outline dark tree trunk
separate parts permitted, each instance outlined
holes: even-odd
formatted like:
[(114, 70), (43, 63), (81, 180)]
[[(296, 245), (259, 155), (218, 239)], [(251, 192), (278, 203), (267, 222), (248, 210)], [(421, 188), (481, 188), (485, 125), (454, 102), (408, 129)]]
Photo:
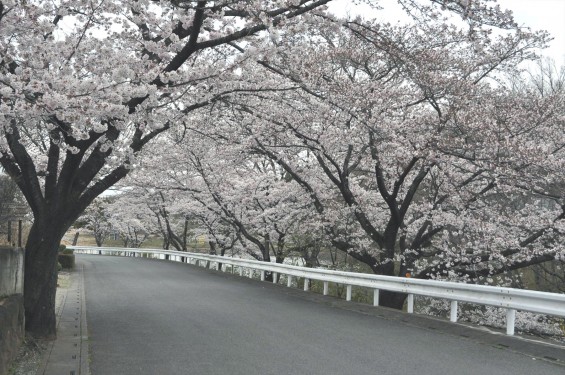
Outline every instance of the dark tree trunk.
[[(76, 246), (78, 242), (78, 240), (80, 233), (81, 232), (77, 231), (74, 236), (72, 244), (74, 246)], [(98, 244), (98, 240), (96, 240), (97, 244)], [(102, 245), (97, 245), (100, 247)]]
[(57, 257), (59, 244), (63, 234), (59, 228), (54, 228), (52, 223), (47, 222), (42, 225), (41, 221), (36, 221), (31, 228), (26, 246), (25, 261), (24, 303), (25, 309), (26, 330), (31, 336), (39, 338), (54, 339), (56, 334), (55, 297), (57, 284)]
[(216, 243), (213, 241), (208, 241), (209, 245), (209, 254), (212, 255), (217, 255), (216, 248)]
[[(379, 300), (379, 305), (382, 306), (391, 308), (401, 310), (407, 297), (407, 294), (403, 293), (381, 290)], [(375, 274), (389, 276), (396, 276), (394, 269), (394, 262), (389, 262), (372, 268)]]
[[(208, 241), (209, 245), (209, 254), (212, 255), (217, 255), (216, 247), (216, 243), (213, 241)], [(220, 262), (218, 262), (218, 270), (221, 271), (222, 269), (223, 264)], [(222, 252), (222, 257), (223, 255), (223, 250)]]
[(97, 235), (95, 235), (95, 240), (97, 247), (102, 247), (103, 243), (103, 241), (101, 237)]
[(401, 310), (407, 297), (407, 294), (403, 293), (381, 290), (379, 297), (379, 305), (382, 306), (391, 308)]

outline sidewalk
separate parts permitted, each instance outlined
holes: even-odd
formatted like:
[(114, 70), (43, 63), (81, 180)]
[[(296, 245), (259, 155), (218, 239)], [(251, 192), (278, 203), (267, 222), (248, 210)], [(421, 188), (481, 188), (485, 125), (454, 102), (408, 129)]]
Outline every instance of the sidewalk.
[(56, 312), (57, 316), (57, 339), (49, 344), (36, 375), (89, 375), (88, 362), (88, 341), (86, 319), (84, 284), (82, 265), (77, 265), (77, 269), (69, 274), (68, 286), (59, 288), (57, 292)]

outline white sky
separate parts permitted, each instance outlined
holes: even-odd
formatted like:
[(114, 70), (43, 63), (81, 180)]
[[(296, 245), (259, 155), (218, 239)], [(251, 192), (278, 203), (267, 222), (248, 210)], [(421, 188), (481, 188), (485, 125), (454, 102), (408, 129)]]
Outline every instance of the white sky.
[[(565, 0), (497, 0), (502, 8), (512, 10), (515, 19), (519, 25), (529, 27), (533, 30), (547, 30), (555, 39), (549, 44), (549, 48), (541, 53), (554, 59), (557, 66), (565, 65)], [(382, 0), (378, 2), (388, 10), (376, 16), (379, 18), (393, 23), (406, 18), (396, 3), (396, 0)], [(363, 7), (354, 4), (353, 0), (334, 0), (329, 6), (331, 10), (339, 14), (344, 14), (350, 12), (353, 14), (364, 14)]]
[(518, 24), (531, 27), (534, 30), (547, 30), (554, 38), (549, 47), (543, 54), (553, 58), (558, 66), (565, 65), (565, 0), (498, 0), (501, 7), (511, 9)]

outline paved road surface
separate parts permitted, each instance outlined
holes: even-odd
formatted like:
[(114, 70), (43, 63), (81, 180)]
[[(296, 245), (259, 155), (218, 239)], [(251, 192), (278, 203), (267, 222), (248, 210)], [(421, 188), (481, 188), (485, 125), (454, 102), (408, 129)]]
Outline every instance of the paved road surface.
[(565, 374), (565, 367), (452, 335), (414, 327), (399, 322), (332, 307), (285, 293), (285, 288), (222, 274), (178, 263), (142, 259), (82, 255), (77, 258), (84, 264), (87, 314), (90, 342), (92, 375), (220, 374), (255, 375), (279, 374), (283, 375), (416, 374), (420, 375), (465, 374), (505, 374), (514, 375), (523, 374), (550, 375)]

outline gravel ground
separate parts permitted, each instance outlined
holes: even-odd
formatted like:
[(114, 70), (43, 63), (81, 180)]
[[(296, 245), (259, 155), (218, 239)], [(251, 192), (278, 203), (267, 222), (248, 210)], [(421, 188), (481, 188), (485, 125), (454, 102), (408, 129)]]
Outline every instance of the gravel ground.
[[(30, 337), (26, 337), (25, 341), (20, 349), (19, 353), (8, 375), (35, 375), (42, 361), (43, 355), (48, 347), (49, 342), (42, 340), (37, 340)], [(56, 299), (56, 311), (58, 316), (62, 305), (64, 292), (63, 294), (62, 291), (70, 286), (70, 272), (61, 271), (58, 276), (58, 285)]]
[(26, 340), (22, 346), (11, 371), (10, 370), (9, 375), (35, 375), (41, 363), (43, 354), (47, 347), (47, 342), (26, 338)]

